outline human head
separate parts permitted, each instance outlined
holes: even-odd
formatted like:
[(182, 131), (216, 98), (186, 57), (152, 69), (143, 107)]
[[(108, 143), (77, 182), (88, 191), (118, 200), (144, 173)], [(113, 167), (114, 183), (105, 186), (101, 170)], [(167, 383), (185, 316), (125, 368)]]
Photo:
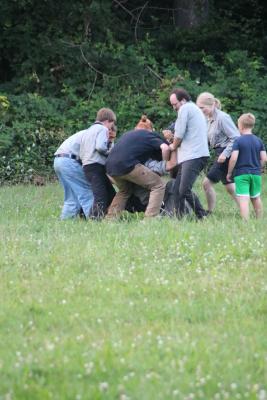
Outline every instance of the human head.
[(188, 92), (185, 90), (181, 88), (176, 88), (174, 89), (173, 89), (170, 95), (170, 101), (171, 105), (175, 111), (178, 111), (182, 105), (191, 100), (191, 98)]
[(255, 122), (255, 116), (251, 113), (245, 113), (241, 115), (238, 120), (238, 127), (241, 133), (245, 131), (250, 131), (254, 128)]
[(117, 132), (117, 128), (115, 124), (113, 123), (109, 130), (109, 139), (110, 141), (114, 141), (116, 137)]
[(136, 130), (140, 129), (144, 129), (149, 131), (153, 131), (153, 125), (152, 123), (145, 114), (143, 114), (140, 120), (136, 126), (135, 128)]
[(109, 130), (115, 121), (116, 123), (116, 116), (114, 112), (111, 109), (107, 108), (102, 108), (97, 112), (96, 121), (102, 122)]
[(206, 117), (211, 117), (214, 112), (215, 108), (221, 109), (221, 104), (219, 100), (215, 98), (213, 94), (209, 92), (202, 92), (197, 98), (196, 104), (202, 111)]

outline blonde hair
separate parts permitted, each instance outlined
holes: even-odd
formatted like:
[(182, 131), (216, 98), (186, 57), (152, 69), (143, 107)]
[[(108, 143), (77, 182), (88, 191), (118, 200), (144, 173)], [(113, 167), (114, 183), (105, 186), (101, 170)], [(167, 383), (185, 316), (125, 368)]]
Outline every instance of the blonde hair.
[(221, 110), (222, 106), (221, 105), (221, 101), (219, 99), (215, 98), (215, 107), (220, 110)]
[(136, 130), (141, 129), (150, 130), (148, 131), (153, 131), (153, 125), (152, 123), (145, 114), (143, 114), (140, 120), (136, 126), (135, 128)]
[(254, 127), (255, 123), (255, 116), (251, 113), (244, 113), (239, 117), (238, 122), (243, 128), (252, 129)]
[(116, 122), (116, 116), (114, 112), (111, 109), (107, 108), (102, 108), (97, 112), (96, 119), (97, 121), (102, 122), (107, 121), (112, 122), (112, 121)]
[(197, 98), (197, 105), (201, 107), (202, 106), (210, 106), (210, 107), (214, 105), (217, 109), (221, 109), (221, 104), (220, 100), (215, 97), (212, 93), (208, 92), (202, 92)]

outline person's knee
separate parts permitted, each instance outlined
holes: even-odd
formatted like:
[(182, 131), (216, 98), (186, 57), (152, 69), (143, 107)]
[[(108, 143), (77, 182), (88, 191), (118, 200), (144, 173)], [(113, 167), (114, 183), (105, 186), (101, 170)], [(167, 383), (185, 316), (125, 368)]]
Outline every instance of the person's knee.
[(160, 182), (157, 183), (157, 184), (152, 187), (151, 191), (156, 191), (165, 193), (165, 191), (166, 183), (162, 181)]
[(225, 187), (226, 190), (229, 194), (234, 195), (235, 193), (235, 187), (234, 183), (229, 183), (231, 184), (226, 184)]
[(180, 185), (179, 191), (178, 195), (180, 199), (182, 199), (186, 198), (186, 197), (191, 195), (192, 191), (192, 187), (190, 186), (184, 185)]
[(205, 177), (202, 184), (203, 188), (205, 191), (209, 191), (212, 187), (212, 184), (210, 180), (206, 177)]

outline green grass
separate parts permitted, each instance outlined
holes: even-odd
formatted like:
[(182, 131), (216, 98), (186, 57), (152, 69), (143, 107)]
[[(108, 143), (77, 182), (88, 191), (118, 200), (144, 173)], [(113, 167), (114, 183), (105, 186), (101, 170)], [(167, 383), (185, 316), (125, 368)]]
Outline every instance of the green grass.
[[(57, 183), (45, 187), (21, 186), (0, 188), (0, 399), (152, 399), (267, 399), (267, 288), (266, 273), (267, 213), (260, 222), (252, 218), (249, 223), (242, 222), (234, 204), (224, 191), (222, 185), (217, 185), (218, 203), (215, 215), (202, 222), (161, 219), (142, 222), (135, 218), (118, 222), (58, 221), (63, 192)], [(263, 194), (266, 209), (267, 202)]]

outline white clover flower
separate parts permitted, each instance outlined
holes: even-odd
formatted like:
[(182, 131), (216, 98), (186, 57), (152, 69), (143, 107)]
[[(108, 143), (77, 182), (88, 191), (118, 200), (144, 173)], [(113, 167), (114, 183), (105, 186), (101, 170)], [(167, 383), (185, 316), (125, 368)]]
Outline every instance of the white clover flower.
[(263, 389), (261, 389), (258, 394), (258, 400), (267, 400), (267, 392)]
[(99, 386), (100, 391), (104, 392), (102, 391), (107, 391), (109, 386), (107, 382), (101, 382), (99, 385)]

